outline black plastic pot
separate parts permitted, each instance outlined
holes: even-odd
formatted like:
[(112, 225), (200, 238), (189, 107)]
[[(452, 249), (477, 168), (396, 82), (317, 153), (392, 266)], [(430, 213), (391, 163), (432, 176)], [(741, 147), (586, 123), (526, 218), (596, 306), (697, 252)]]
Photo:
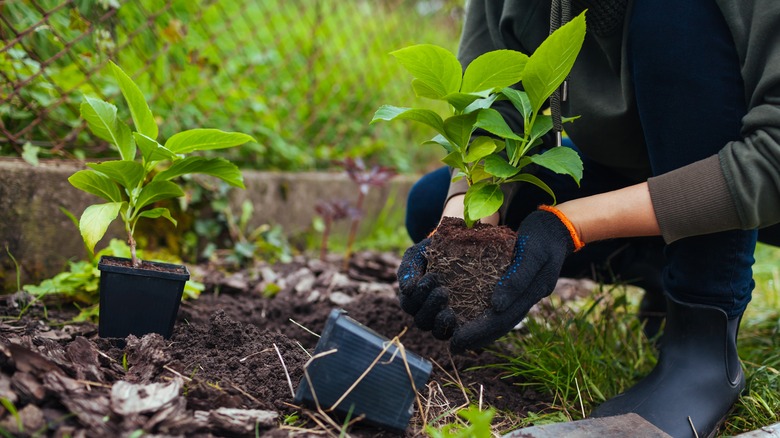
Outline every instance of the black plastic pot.
[[(343, 310), (336, 309), (331, 312), (312, 359), (305, 368), (305, 375), (298, 387), (295, 398), (296, 403), (320, 408), (327, 412), (334, 411), (344, 417), (350, 414), (352, 419), (364, 414), (364, 421), (379, 427), (398, 432), (405, 430), (413, 412), (416, 395), (411, 382), (419, 390), (425, 386), (432, 369), (431, 363), (407, 350), (405, 354), (412, 379), (402, 356), (395, 345), (391, 345), (377, 362), (377, 358), (389, 343), (388, 339), (348, 317)], [(359, 384), (350, 390), (357, 380)], [(339, 401), (349, 391), (346, 397)]]
[(100, 272), (99, 336), (106, 338), (124, 338), (131, 334), (139, 337), (149, 333), (158, 333), (167, 339), (171, 336), (185, 284), (191, 275), (185, 266), (165, 263), (145, 262), (143, 268), (132, 268), (130, 264), (123, 266), (117, 262), (130, 260), (122, 258), (103, 256), (98, 265)]

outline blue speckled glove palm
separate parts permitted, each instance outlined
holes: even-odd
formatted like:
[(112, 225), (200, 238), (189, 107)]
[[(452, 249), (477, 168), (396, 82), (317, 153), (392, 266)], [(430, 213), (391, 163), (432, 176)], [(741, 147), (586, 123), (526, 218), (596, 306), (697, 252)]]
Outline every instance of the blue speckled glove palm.
[(415, 325), (422, 330), (431, 331), (435, 338), (445, 340), (451, 337), (456, 326), (455, 315), (448, 306), (448, 289), (441, 285), (436, 275), (431, 273), (426, 273), (427, 261), (424, 254), (427, 246), (430, 242), (430, 238), (426, 238), (405, 251), (397, 273), (400, 292), (399, 297), (401, 308), (414, 317)]
[(519, 228), (513, 261), (494, 289), (491, 308), (482, 316), (456, 329), (450, 342), (450, 348), (454, 353), (482, 348), (509, 332), (513, 328), (526, 316), (531, 307), (550, 294), (554, 289), (566, 257), (583, 246), (570, 222), (557, 210), (551, 207), (543, 206), (525, 218)]

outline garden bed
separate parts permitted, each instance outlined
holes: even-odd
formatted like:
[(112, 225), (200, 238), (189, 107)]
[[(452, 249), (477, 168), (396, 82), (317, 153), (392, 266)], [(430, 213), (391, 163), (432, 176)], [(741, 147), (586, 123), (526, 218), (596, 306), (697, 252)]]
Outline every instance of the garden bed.
[[(458, 408), (477, 403), (520, 414), (546, 406), (547, 398), (514, 385), (519, 383), (491, 368), (473, 368), (494, 363), (497, 359), (488, 351), (451, 357), (446, 344), (413, 327), (412, 318), (401, 311), (397, 302), (395, 273), (400, 259), (388, 253), (360, 253), (355, 256), (348, 272), (342, 272), (340, 258), (328, 262), (300, 257), (290, 263), (274, 265), (260, 263), (229, 275), (216, 266), (192, 266), (194, 276), (203, 280), (207, 288), (199, 299), (182, 303), (174, 333), (168, 341), (155, 334), (123, 340), (98, 338), (95, 324), (69, 322), (76, 313), (68, 309), (36, 304), (17, 319), (26, 297), (18, 294), (6, 297), (0, 306), (4, 319), (0, 327), (0, 397), (6, 400), (0, 427), (18, 436), (20, 423), (25, 433), (58, 436), (125, 436), (137, 431), (162, 435), (213, 436), (278, 436), (340, 433), (311, 410), (294, 405), (292, 392), (303, 378), (303, 366), (308, 360), (332, 308), (345, 309), (352, 318), (389, 338), (399, 335), (406, 349), (433, 361), (433, 371), (427, 387), (420, 388), (422, 412), (417, 408), (405, 435), (420, 435), (424, 423), (442, 424), (452, 421)], [(397, 436), (357, 422), (349, 430), (352, 436)]]

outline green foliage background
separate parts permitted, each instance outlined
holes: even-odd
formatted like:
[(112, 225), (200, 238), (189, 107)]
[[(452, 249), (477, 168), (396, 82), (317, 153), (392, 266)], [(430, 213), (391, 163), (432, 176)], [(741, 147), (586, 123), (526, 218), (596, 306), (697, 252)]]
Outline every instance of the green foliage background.
[(198, 125), (249, 133), (259, 140), (225, 156), (246, 168), (293, 170), (328, 168), (332, 160), (356, 155), (409, 172), (436, 162), (434, 155), (425, 148), (417, 148), (420, 136), (415, 127), (394, 126), (368, 127), (373, 111), (386, 102), (414, 100), (400, 66), (387, 53), (410, 44), (425, 42), (456, 49), (462, 16), (462, 0), (241, 0), (226, 2), (210, 0), (22, 0), (0, 4), (0, 78), (0, 154), (29, 157), (99, 157), (107, 149), (85, 130), (77, 110), (83, 93), (109, 100), (118, 93), (105, 66), (112, 59), (139, 84), (160, 120), (162, 140), (172, 133)]

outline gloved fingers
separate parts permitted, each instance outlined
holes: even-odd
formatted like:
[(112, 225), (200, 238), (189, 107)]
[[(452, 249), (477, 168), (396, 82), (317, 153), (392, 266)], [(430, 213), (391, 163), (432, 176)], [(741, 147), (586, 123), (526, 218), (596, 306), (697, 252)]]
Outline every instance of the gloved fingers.
[(537, 259), (531, 260), (524, 260), (522, 255), (519, 257), (516, 255), (514, 260), (505, 273), (499, 280), (494, 288), (491, 303), (496, 312), (503, 312), (507, 310), (530, 285), (536, 282), (538, 276), (544, 269), (544, 264), (537, 261)]
[(399, 298), (402, 309), (407, 313), (415, 316), (428, 298), (431, 292), (440, 285), (438, 277), (434, 274), (424, 274), (416, 283), (402, 287), (398, 286), (401, 293)]
[(486, 347), (512, 330), (527, 314), (528, 309), (524, 309), (520, 307), (514, 308), (514, 307), (504, 312), (496, 312), (492, 309), (487, 311), (484, 315), (473, 321), (467, 323), (456, 329), (450, 341), (450, 349), (454, 354), (458, 354), (468, 350), (474, 350)]
[(438, 287), (431, 292), (420, 308), (418, 312), (414, 315), (415, 325), (422, 330), (429, 331), (435, 327), (436, 319), (437, 315), (447, 306), (448, 300), (448, 294), (446, 288)]
[(432, 332), (433, 337), (440, 340), (446, 340), (453, 336), (452, 335), (457, 327), (457, 320), (455, 314), (451, 308), (447, 307), (436, 315), (435, 322)]
[(425, 250), (431, 239), (428, 238), (406, 249), (403, 256), (398, 270), (397, 275), (401, 289), (413, 287), (420, 277), (425, 274), (427, 266), (427, 260), (424, 255)]

